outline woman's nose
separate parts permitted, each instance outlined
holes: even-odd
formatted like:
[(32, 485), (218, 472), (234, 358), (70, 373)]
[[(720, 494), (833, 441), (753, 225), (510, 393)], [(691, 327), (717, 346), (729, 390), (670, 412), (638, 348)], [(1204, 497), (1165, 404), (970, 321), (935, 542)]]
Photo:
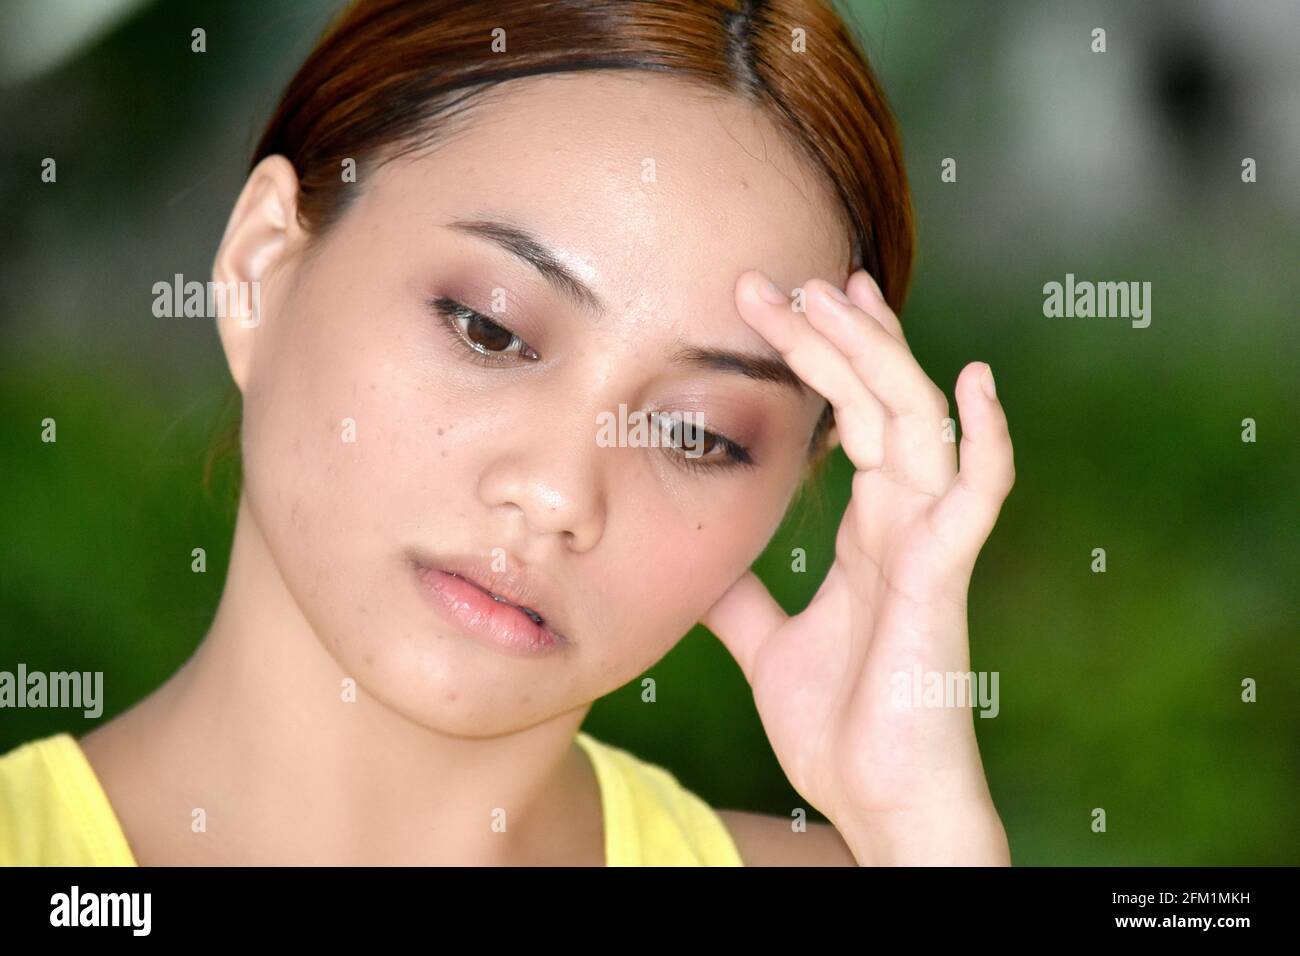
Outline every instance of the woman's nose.
[(606, 494), (603, 465), (610, 450), (597, 446), (595, 425), (567, 415), (563, 422), (551, 419), (544, 425), (533, 425), (499, 445), (499, 452), (480, 477), (479, 492), (482, 501), (491, 508), (516, 507), (527, 532), (537, 536), (561, 535), (567, 548), (584, 552), (594, 546), (602, 534), (606, 516)]

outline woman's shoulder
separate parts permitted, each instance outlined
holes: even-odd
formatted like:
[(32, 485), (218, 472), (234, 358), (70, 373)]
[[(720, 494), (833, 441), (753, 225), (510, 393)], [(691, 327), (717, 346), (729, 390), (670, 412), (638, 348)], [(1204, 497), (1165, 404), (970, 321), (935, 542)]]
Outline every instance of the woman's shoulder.
[(99, 781), (76, 739), (66, 731), (29, 741), (0, 755), (0, 866), (130, 866), (134, 864), (126, 839)]
[(807, 822), (803, 831), (796, 831), (791, 825), (791, 820), (780, 816), (737, 810), (717, 810), (719, 815), (733, 836), (748, 866), (858, 866), (856, 859), (836, 828), (829, 823)]
[(682, 783), (670, 770), (580, 731), (578, 741), (591, 758), (599, 782), (605, 821), (607, 859), (608, 865), (695, 865), (726, 866), (761, 865), (855, 865), (853, 858), (835, 830), (827, 824), (809, 824), (807, 833), (795, 833), (781, 817), (731, 810), (716, 810)]

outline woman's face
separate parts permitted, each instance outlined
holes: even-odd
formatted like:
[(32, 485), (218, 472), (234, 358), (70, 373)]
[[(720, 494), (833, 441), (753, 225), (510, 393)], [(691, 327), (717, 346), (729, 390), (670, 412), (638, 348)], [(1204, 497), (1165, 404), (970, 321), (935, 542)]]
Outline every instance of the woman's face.
[[(357, 177), (355, 201), (310, 256), (297, 256), (303, 238), (294, 227), (262, 284), (260, 325), (223, 336), (248, 336), (246, 365), (235, 375), (244, 392), (244, 496), (269, 561), (320, 640), (362, 690), (421, 724), (472, 737), (521, 729), (585, 705), (637, 676), (665, 654), (760, 554), (777, 527), (808, 465), (807, 445), (825, 401), (813, 392), (740, 373), (731, 362), (681, 362), (686, 349), (713, 349), (770, 359), (780, 358), (740, 317), (733, 298), (737, 276), (758, 267), (788, 291), (815, 275), (843, 285), (850, 265), (846, 226), (831, 197), (763, 115), (740, 100), (709, 95), (680, 80), (641, 73), (557, 74), (508, 83), (481, 100), (469, 122), (425, 156), (403, 158)], [(436, 602), (425, 571), (464, 557), (530, 583), (529, 607), (566, 640), (548, 652), (516, 653), (470, 635)], [(691, 447), (616, 445), (621, 405), (630, 430), (638, 410), (702, 414), (702, 429), (742, 446), (751, 463), (733, 461), (726, 445), (711, 438)], [(536, 248), (501, 230), (502, 224), (527, 233)], [(448, 304), (457, 303), (492, 321), (471, 319)], [(680, 442), (702, 437), (688, 429), (674, 434)]]

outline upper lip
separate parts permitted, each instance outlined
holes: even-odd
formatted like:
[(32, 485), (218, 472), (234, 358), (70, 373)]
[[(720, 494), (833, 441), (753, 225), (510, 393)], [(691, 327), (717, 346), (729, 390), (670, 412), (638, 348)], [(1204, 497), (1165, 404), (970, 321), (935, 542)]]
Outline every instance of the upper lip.
[(523, 570), (497, 571), (487, 562), (476, 556), (467, 554), (439, 555), (413, 554), (412, 560), (420, 570), (432, 569), (452, 574), (517, 606), (530, 609), (543, 618), (544, 625), (560, 637), (567, 639), (559, 606), (554, 597), (556, 590), (534, 572)]

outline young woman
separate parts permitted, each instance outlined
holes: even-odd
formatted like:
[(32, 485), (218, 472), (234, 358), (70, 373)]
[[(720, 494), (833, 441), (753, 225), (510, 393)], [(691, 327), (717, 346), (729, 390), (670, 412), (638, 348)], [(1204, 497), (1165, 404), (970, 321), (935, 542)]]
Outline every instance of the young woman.
[[(213, 625), (194, 657), (155, 693), (82, 738), (62, 734), (16, 748), (0, 761), (0, 860), (11, 863), (232, 864), (1008, 864), (1008, 844), (984, 777), (969, 708), (899, 705), (897, 674), (969, 671), (965, 596), (973, 565), (1013, 482), (1012, 444), (988, 366), (973, 361), (956, 380), (961, 470), (946, 398), (912, 358), (898, 320), (912, 260), (911, 215), (899, 141), (884, 97), (845, 25), (821, 0), (500, 2), (369, 0), (348, 7), (293, 78), (261, 141), (215, 258), (213, 280), (259, 290), (217, 325), (242, 402), (242, 486), (228, 579)], [(774, 751), (794, 788), (833, 823), (795, 833), (788, 818), (712, 809), (661, 768), (578, 730), (592, 702), (644, 672), (701, 620), (743, 668)], [(838, 445), (857, 469), (830, 571), (807, 609), (788, 618), (750, 570), (818, 461)], [(669, 441), (601, 440), (601, 423), (637, 413)]]

